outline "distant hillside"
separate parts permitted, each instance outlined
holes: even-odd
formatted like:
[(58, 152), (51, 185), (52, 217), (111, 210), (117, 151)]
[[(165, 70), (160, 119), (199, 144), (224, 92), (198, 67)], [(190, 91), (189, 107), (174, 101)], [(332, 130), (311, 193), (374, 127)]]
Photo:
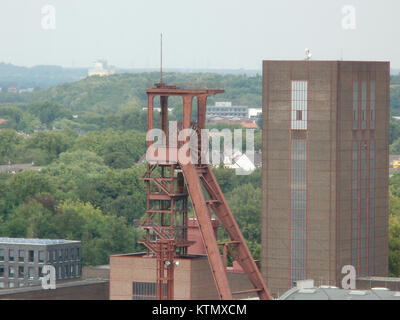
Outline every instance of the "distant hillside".
[[(105, 114), (117, 111), (121, 105), (133, 102), (143, 107), (147, 105), (145, 89), (153, 87), (154, 83), (159, 82), (159, 72), (153, 72), (151, 73), (126, 73), (118, 74), (106, 77), (92, 77), (71, 83), (66, 83), (35, 93), (34, 98), (35, 101), (42, 101), (46, 100), (60, 103), (73, 111), (93, 111)], [(163, 80), (169, 84), (173, 84), (187, 88), (224, 88), (226, 93), (214, 97), (220, 101), (231, 101), (235, 104), (247, 105), (253, 107), (261, 107), (262, 77), (259, 75), (254, 76), (240, 75), (225, 75), (209, 73), (165, 73)], [(215, 102), (212, 97), (209, 103)]]
[(43, 88), (47, 88), (61, 83), (68, 82), (77, 81), (87, 76), (87, 69), (83, 68), (63, 68), (59, 66), (44, 66), (24, 67), (12, 65), (13, 64), (0, 63), (0, 87), (15, 87), (19, 89), (24, 88), (32, 88), (36, 87)]

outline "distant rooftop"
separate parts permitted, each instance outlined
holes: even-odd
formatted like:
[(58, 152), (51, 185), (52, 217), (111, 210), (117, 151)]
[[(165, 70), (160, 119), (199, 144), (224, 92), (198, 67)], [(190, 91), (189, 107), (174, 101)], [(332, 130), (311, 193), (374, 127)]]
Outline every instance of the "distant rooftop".
[(70, 240), (58, 239), (39, 239), (19, 238), (14, 238), (0, 237), (0, 244), (20, 244), (41, 245), (50, 245), (61, 244), (79, 242), (79, 241)]
[(347, 290), (341, 289), (334, 287), (322, 286), (318, 288), (315, 287), (311, 288), (293, 288), (280, 297), (279, 300), (400, 300), (400, 292), (391, 291), (385, 288), (374, 288), (371, 290)]
[(357, 278), (357, 280), (372, 281), (392, 282), (400, 282), (400, 278), (396, 277), (381, 277), (374, 276), (370, 277), (361, 277)]

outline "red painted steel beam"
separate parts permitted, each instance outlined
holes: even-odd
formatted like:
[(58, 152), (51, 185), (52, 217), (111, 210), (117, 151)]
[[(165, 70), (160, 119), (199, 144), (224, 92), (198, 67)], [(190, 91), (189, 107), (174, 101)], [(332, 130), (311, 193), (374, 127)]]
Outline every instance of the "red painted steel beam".
[(211, 169), (207, 164), (204, 177), (208, 184), (213, 189), (208, 189), (206, 185), (205, 186), (207, 191), (212, 198), (220, 201), (220, 204), (213, 207), (214, 212), (217, 216), (222, 224), (225, 228), (232, 241), (236, 241), (236, 249), (238, 254), (239, 260), (238, 262), (246, 273), (248, 274), (250, 280), (255, 288), (259, 288), (261, 290), (258, 292), (260, 299), (273, 300), (264, 282), (261, 274), (248, 248), (244, 238), (224, 196)]
[(215, 236), (208, 208), (203, 194), (199, 177), (194, 165), (189, 163), (185, 165), (181, 165), (187, 184), (187, 186), (198, 221), (199, 226), (208, 256), (211, 268), (217, 287), (218, 292), (222, 300), (232, 300), (232, 295), (228, 280), (227, 278), (225, 266), (221, 257)]

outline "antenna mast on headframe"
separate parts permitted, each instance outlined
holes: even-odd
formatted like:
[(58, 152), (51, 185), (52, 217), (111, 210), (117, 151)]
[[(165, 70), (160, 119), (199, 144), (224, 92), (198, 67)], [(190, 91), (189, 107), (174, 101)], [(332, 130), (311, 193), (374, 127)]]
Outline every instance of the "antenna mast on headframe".
[(162, 32), (160, 35), (160, 81), (161, 85), (163, 83), (162, 74), (162, 54), (163, 56), (162, 47), (163, 43), (162, 42)]

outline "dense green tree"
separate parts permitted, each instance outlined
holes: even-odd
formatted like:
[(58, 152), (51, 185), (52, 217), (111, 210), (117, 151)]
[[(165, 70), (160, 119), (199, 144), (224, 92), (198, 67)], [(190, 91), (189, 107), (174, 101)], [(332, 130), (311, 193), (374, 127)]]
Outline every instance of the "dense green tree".
[(11, 129), (0, 129), (0, 164), (7, 164), (8, 162), (15, 163), (15, 159), (17, 158), (15, 151), (18, 145), (22, 143), (24, 139), (20, 136), (13, 130)]
[(132, 226), (127, 224), (125, 218), (101, 213), (101, 209), (96, 209), (89, 203), (66, 201), (59, 206), (63, 216), (58, 216), (58, 221), (65, 227), (59, 230), (65, 234), (68, 234), (75, 239), (82, 239), (82, 259), (85, 265), (92, 265), (107, 264), (111, 254), (132, 252), (136, 250), (136, 232)]
[(8, 121), (1, 125), (1, 127), (6, 128), (18, 129), (20, 123), (23, 117), (23, 112), (18, 108), (14, 106), (8, 106), (0, 108), (0, 118), (4, 118)]
[(25, 201), (29, 197), (35, 196), (44, 193), (52, 193), (54, 188), (47, 176), (39, 172), (35, 171), (26, 171), (13, 175), (8, 182), (8, 188), (9, 192), (7, 196), (9, 200), (15, 201), (15, 204), (19, 204)]
[(389, 135), (389, 144), (391, 144), (396, 140), (400, 138), (400, 123), (398, 120), (392, 119), (390, 120)]
[(134, 130), (131, 130), (123, 132), (109, 129), (103, 132), (92, 132), (85, 136), (78, 138), (73, 149), (77, 150), (88, 150), (97, 154), (98, 155), (103, 157), (107, 164), (108, 164), (112, 167), (119, 168), (126, 168), (137, 162), (142, 155), (146, 152), (145, 134)]
[(139, 219), (144, 213), (146, 195), (145, 186), (141, 178), (144, 173), (144, 166), (140, 166), (123, 170), (110, 170), (103, 174), (99, 175), (95, 175), (88, 177), (78, 186), (78, 191), (79, 197), (82, 201), (89, 202), (102, 209), (102, 211), (111, 213), (117, 216), (123, 216), (127, 219), (128, 223), (132, 223), (134, 219)]
[(44, 163), (40, 163), (41, 165), (48, 164), (59, 156), (59, 154), (66, 151), (71, 148), (74, 144), (75, 140), (77, 136), (73, 131), (65, 130), (63, 131), (45, 131), (37, 132), (30, 137), (26, 142), (26, 149), (31, 150), (40, 150), (45, 152), (46, 159), (43, 159)]
[(391, 276), (398, 277), (400, 276), (400, 214), (395, 215), (390, 215), (389, 220), (389, 271)]
[(135, 163), (133, 159), (129, 158), (125, 153), (119, 152), (113, 152), (106, 154), (104, 157), (104, 162), (110, 167), (116, 169), (125, 169), (130, 167)]
[(50, 211), (43, 207), (43, 205), (33, 199), (25, 203), (21, 204), (5, 223), (7, 232), (7, 236), (11, 237), (34, 238), (51, 238), (55, 235), (52, 229), (54, 226), (51, 222), (52, 215)]
[(38, 102), (31, 105), (29, 111), (40, 119), (41, 122), (49, 127), (57, 119), (63, 118), (67, 118), (71, 117), (71, 112), (59, 103), (47, 101), (42, 102)]
[(240, 185), (234, 189), (227, 196), (228, 201), (243, 234), (248, 241), (259, 243), (260, 241), (260, 227), (261, 199), (261, 188), (255, 188), (250, 184), (246, 184), (244, 185)]
[(57, 188), (55, 192), (56, 197), (58, 198), (79, 199), (80, 186), (87, 183), (85, 181), (90, 179), (94, 175), (106, 173), (109, 169), (104, 163), (103, 159), (94, 153), (89, 151), (81, 150), (76, 151), (61, 153), (58, 159), (41, 171), (48, 176)]

